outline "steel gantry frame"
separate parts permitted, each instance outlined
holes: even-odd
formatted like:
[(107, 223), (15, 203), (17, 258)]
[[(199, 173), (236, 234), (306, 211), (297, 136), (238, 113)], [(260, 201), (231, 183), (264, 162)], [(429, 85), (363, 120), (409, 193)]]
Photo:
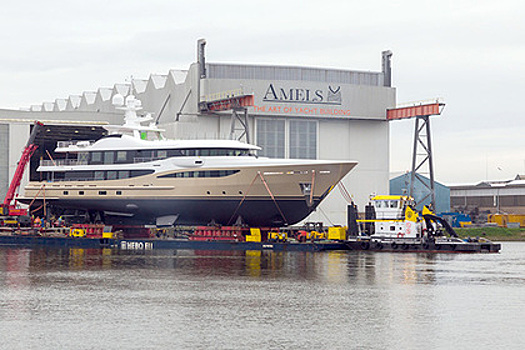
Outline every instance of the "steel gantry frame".
[(254, 94), (246, 94), (240, 89), (231, 91), (213, 94), (205, 97), (204, 101), (200, 101), (200, 111), (204, 113), (215, 113), (223, 111), (231, 111), (230, 128), (230, 139), (235, 140), (241, 140), (244, 138), (246, 143), (251, 143), (251, 139), (250, 135), (248, 107), (254, 105)]
[[(415, 118), (415, 126), (412, 157), (411, 174), (409, 194), (416, 202), (416, 206), (421, 203), (430, 198), (430, 205), (434, 211), (436, 208), (436, 202), (435, 183), (433, 159), (431, 138), (430, 115), (440, 115), (445, 105), (442, 101), (437, 100), (429, 103), (419, 103), (404, 107), (400, 107), (387, 110), (387, 120), (398, 120)], [(421, 183), (427, 191), (423, 193), (421, 198), (416, 198), (415, 193), (415, 187), (417, 182)], [(420, 173), (422, 169), (426, 164), (428, 168), (429, 184), (424, 178)]]
[[(424, 116), (416, 116), (415, 121), (414, 142), (413, 147), (410, 189), (409, 195), (415, 199), (415, 189), (416, 181), (423, 185), (427, 189), (427, 193), (416, 201), (416, 205), (423, 202), (430, 197), (430, 201), (433, 211), (436, 207), (434, 172), (431, 137), (430, 120), (429, 115)], [(418, 172), (426, 163), (428, 167), (429, 182), (428, 184), (422, 176)], [(420, 161), (418, 163), (418, 157)]]

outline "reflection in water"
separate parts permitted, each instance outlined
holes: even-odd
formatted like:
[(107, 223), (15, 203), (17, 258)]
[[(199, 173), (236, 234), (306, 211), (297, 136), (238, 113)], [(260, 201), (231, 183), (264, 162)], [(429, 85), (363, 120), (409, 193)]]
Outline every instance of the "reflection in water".
[[(131, 345), (137, 348), (339, 348), (457, 348), (494, 346), (511, 348), (525, 340), (518, 328), (524, 320), (525, 244), (505, 244), (501, 255), (471, 255), (358, 252), (293, 253), (262, 251), (121, 251), (106, 249), (16, 249), (0, 248), (0, 327), (6, 348), (95, 348), (116, 349)], [(470, 325), (468, 334), (457, 331), (466, 325)]]

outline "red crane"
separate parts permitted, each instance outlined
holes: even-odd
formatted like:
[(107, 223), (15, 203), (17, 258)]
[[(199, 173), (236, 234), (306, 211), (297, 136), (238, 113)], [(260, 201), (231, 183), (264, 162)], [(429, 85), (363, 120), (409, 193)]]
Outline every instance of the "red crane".
[(35, 151), (39, 147), (34, 143), (39, 130), (43, 125), (41, 122), (35, 121), (35, 124), (19, 161), (13, 177), (3, 202), (0, 206), (0, 215), (13, 216), (21, 216), (29, 214), (27, 209), (17, 208), (15, 203), (12, 203), (15, 199), (22, 180), (25, 169)]

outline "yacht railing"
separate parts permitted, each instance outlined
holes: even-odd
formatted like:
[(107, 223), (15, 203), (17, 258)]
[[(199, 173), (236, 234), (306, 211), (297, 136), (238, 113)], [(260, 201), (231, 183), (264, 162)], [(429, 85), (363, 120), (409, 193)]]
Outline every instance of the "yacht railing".
[(69, 166), (84, 165), (88, 165), (88, 161), (87, 160), (67, 159), (61, 159), (59, 160), (40, 160), (40, 166)]
[(87, 181), (102, 181), (105, 179), (101, 179), (92, 177), (84, 177), (80, 178), (69, 178), (57, 179), (53, 179), (43, 180), (49, 183), (62, 182), (71, 182), (80, 181), (78, 182)]

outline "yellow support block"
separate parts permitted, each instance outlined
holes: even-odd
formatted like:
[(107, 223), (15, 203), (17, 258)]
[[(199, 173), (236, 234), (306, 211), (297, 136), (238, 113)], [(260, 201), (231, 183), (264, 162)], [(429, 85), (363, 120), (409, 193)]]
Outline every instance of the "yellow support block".
[(345, 240), (346, 238), (346, 231), (344, 227), (337, 226), (335, 227), (329, 227), (328, 232), (328, 239), (331, 240)]
[(250, 235), (255, 236), (259, 236), (259, 237), (261, 236), (261, 232), (259, 228), (250, 228)]
[(259, 228), (250, 228), (250, 235), (247, 235), (246, 238), (246, 242), (261, 242), (261, 232)]
[(106, 238), (111, 239), (115, 238), (114, 232), (103, 232), (102, 234), (102, 238)]
[(246, 242), (261, 242), (261, 236), (247, 235), (246, 238)]

